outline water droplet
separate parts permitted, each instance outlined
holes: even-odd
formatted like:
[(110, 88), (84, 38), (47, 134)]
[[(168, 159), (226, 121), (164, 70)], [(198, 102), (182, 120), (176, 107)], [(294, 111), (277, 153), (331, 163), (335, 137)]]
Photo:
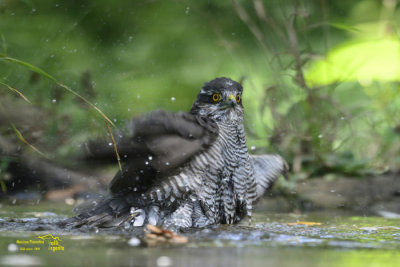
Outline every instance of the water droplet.
[(346, 118), (343, 116), (339, 119), (344, 120)]
[(54, 54), (52, 54), (51, 53), (50, 58), (54, 58)]
[(185, 14), (189, 14), (190, 10), (190, 7), (186, 7), (185, 12)]
[(108, 145), (111, 146), (112, 146), (112, 142), (109, 142)]
[(58, 101), (56, 99), (52, 99), (52, 103), (56, 103)]
[(256, 146), (251, 146), (251, 149), (252, 151), (256, 149)]
[(133, 39), (133, 37), (131, 36), (130, 37), (129, 35), (128, 40), (130, 43)]
[(14, 252), (18, 251), (18, 246), (16, 244), (12, 243), (8, 245), (8, 251), (10, 252)]
[(36, 12), (36, 9), (34, 8), (32, 8), (31, 12), (34, 13)]
[(137, 99), (140, 99), (142, 97), (139, 95), (137, 95)]
[(148, 165), (150, 163), (147, 161), (145, 161), (145, 165)]
[(166, 162), (165, 165), (168, 166), (171, 164), (168, 162)]
[(171, 101), (175, 101), (177, 99), (175, 97), (171, 97)]
[[(127, 220), (124, 224), (124, 228), (125, 230), (129, 230), (131, 226), (129, 222)], [(128, 243), (129, 245), (129, 240)]]
[(319, 139), (323, 138), (323, 134), (319, 134), (318, 137)]
[(148, 159), (151, 160), (154, 158), (151, 156), (149, 156)]
[(162, 256), (158, 258), (156, 262), (158, 267), (164, 267), (171, 266), (173, 263), (172, 259), (166, 256)]
[(128, 245), (131, 246), (139, 246), (141, 242), (140, 239), (136, 238), (137, 237), (133, 237), (128, 241)]
[(117, 119), (115, 118), (112, 120), (115, 122), (117, 122)]

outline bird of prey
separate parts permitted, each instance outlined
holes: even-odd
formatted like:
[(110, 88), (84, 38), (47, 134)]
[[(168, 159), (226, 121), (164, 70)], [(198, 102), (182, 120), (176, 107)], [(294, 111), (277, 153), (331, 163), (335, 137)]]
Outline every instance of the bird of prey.
[[(242, 85), (228, 78), (222, 76), (204, 84), (189, 112), (171, 113), (160, 110), (132, 120), (132, 134), (129, 138), (123, 137), (116, 141), (120, 155), (124, 161), (122, 170), (117, 173), (109, 185), (109, 196), (94, 205), (81, 209), (80, 214), (70, 220), (76, 226), (87, 225), (99, 227), (122, 226), (141, 226), (147, 223), (167, 227), (187, 228), (192, 227), (203, 227), (213, 224), (231, 224), (239, 222), (246, 215), (251, 217), (253, 206), (280, 174), (287, 170), (287, 165), (283, 158), (278, 155), (249, 155), (247, 147), (243, 122)], [(89, 156), (99, 159), (113, 155), (112, 149), (105, 150), (97, 146), (89, 146)]]

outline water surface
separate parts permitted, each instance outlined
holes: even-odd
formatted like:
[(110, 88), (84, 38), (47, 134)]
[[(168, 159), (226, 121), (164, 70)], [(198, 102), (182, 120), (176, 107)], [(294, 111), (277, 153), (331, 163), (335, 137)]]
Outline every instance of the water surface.
[[(251, 224), (246, 220), (237, 226), (221, 225), (203, 229), (189, 230), (181, 233), (189, 238), (189, 243), (182, 245), (161, 244), (150, 248), (143, 239), (144, 229), (88, 229), (74, 230), (57, 227), (55, 223), (71, 215), (71, 207), (64, 204), (42, 203), (38, 205), (13, 205), (3, 204), (0, 213), (0, 265), (36, 265), (59, 266), (84, 265), (113, 266), (298, 266), (400, 266), (400, 220), (375, 217), (353, 216), (339, 212), (324, 212), (305, 214), (281, 214), (260, 212), (256, 213)], [(58, 245), (64, 250), (49, 250), (48, 240), (41, 244), (20, 244), (24, 241), (40, 241), (46, 234), (59, 239)]]

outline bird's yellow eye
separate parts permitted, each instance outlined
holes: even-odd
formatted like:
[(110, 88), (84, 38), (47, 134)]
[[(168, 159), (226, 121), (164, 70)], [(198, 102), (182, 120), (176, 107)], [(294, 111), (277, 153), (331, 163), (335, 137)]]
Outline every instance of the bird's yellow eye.
[(212, 100), (215, 102), (219, 102), (222, 98), (221, 94), (217, 93), (214, 93), (212, 96)]
[(239, 103), (241, 102), (241, 97), (238, 93), (236, 96), (236, 102)]

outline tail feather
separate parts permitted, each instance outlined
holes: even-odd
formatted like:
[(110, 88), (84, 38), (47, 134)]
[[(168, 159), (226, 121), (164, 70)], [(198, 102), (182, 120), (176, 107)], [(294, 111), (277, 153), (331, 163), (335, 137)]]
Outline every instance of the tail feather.
[(94, 205), (90, 204), (77, 209), (80, 213), (76, 216), (68, 219), (63, 222), (63, 224), (78, 228), (84, 225), (87, 225), (91, 227), (112, 227), (119, 226), (123, 225), (126, 221), (134, 221), (137, 214), (131, 214), (130, 210), (134, 205), (136, 203), (130, 203), (128, 197), (120, 195), (122, 196), (114, 196), (104, 199), (98, 203)]

